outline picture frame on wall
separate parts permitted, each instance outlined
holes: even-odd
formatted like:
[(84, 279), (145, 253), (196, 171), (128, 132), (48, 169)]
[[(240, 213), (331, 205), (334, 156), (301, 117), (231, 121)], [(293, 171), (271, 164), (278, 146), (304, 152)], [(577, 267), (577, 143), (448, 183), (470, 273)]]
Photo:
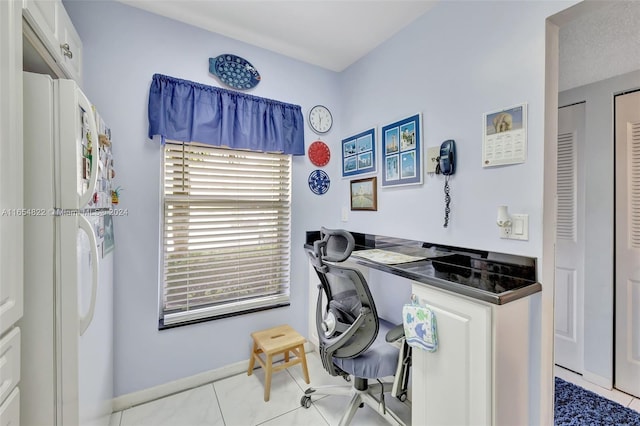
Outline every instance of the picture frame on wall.
[(350, 190), (351, 210), (360, 210), (377, 211), (377, 177), (369, 177), (371, 178), (355, 179), (350, 181)]
[(381, 130), (382, 176), (382, 186), (387, 187), (418, 184), (423, 183), (422, 160), (422, 149), (421, 114), (419, 113), (384, 126)]
[(342, 177), (349, 177), (376, 172), (376, 148), (375, 127), (342, 140)]

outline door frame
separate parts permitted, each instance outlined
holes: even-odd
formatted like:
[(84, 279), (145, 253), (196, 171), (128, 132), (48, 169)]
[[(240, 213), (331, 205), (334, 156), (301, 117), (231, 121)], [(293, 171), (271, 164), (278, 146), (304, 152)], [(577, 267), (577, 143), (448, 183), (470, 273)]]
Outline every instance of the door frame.
[[(553, 310), (554, 306), (553, 295), (555, 291), (554, 275), (555, 243), (555, 212), (557, 195), (555, 185), (555, 178), (557, 171), (554, 155), (557, 149), (557, 121), (559, 66), (559, 30), (561, 26), (607, 6), (607, 2), (583, 1), (552, 16), (547, 19), (545, 76), (544, 181), (543, 188), (543, 244), (541, 274), (541, 281), (543, 285), (542, 316), (542, 345), (543, 351), (541, 363), (541, 422), (553, 424), (553, 344)], [(613, 377), (613, 338), (610, 349), (611, 379), (599, 374), (588, 372), (589, 366), (585, 364), (587, 379), (603, 387), (611, 388)], [(599, 326), (610, 330), (613, 337), (613, 313), (611, 311), (611, 318)], [(613, 262), (608, 271), (603, 271), (613, 279)], [(609, 92), (612, 103), (614, 95), (622, 90)], [(610, 290), (612, 299), (610, 309), (613, 310), (613, 285)], [(590, 333), (598, 334), (596, 329)], [(585, 339), (589, 331), (585, 330)], [(584, 256), (589, 257), (589, 251)], [(609, 137), (613, 140), (613, 134)], [(611, 231), (613, 236), (613, 224)]]

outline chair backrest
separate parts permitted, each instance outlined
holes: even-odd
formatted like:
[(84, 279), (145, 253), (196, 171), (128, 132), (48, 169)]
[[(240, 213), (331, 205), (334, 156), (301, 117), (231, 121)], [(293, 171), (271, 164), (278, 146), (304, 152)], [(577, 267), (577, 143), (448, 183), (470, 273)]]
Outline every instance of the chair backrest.
[(320, 290), (318, 296), (316, 311), (316, 323), (319, 339), (320, 351), (326, 368), (325, 360), (330, 363), (331, 357), (344, 358), (353, 358), (366, 351), (376, 338), (379, 328), (379, 320), (373, 299), (366, 281), (361, 272), (354, 268), (339, 264), (348, 258), (355, 247), (354, 238), (348, 231), (327, 229), (323, 227), (321, 231), (321, 239), (314, 242), (314, 248), (306, 250), (320, 280)]

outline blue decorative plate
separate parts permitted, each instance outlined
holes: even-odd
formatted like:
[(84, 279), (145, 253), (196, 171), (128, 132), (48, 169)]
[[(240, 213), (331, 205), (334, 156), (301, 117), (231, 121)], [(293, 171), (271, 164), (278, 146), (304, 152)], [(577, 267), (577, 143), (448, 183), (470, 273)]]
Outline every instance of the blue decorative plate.
[(308, 183), (310, 190), (314, 193), (318, 195), (323, 195), (328, 191), (330, 184), (330, 180), (328, 174), (322, 170), (318, 169), (311, 172), (308, 179)]
[(220, 79), (223, 84), (238, 90), (245, 90), (253, 88), (260, 82), (261, 78), (259, 73), (249, 62), (242, 58), (232, 54), (224, 54), (213, 58), (209, 58), (209, 71)]

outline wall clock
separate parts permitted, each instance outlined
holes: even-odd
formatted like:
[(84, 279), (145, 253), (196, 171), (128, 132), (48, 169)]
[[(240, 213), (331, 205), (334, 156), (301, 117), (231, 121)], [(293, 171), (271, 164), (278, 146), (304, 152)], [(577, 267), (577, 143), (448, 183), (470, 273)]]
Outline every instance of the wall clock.
[(323, 134), (328, 132), (331, 128), (333, 123), (333, 119), (331, 113), (328, 108), (322, 105), (317, 105), (312, 107), (309, 113), (309, 124), (313, 131), (319, 134)]
[(330, 150), (328, 146), (323, 142), (318, 140), (314, 142), (309, 146), (308, 151), (308, 156), (310, 160), (315, 166), (320, 167), (324, 166), (329, 163), (330, 157)]
[(330, 185), (330, 180), (326, 172), (322, 170), (318, 169), (311, 172), (308, 178), (308, 184), (310, 189), (313, 193), (317, 195), (321, 195), (325, 194), (328, 190)]

